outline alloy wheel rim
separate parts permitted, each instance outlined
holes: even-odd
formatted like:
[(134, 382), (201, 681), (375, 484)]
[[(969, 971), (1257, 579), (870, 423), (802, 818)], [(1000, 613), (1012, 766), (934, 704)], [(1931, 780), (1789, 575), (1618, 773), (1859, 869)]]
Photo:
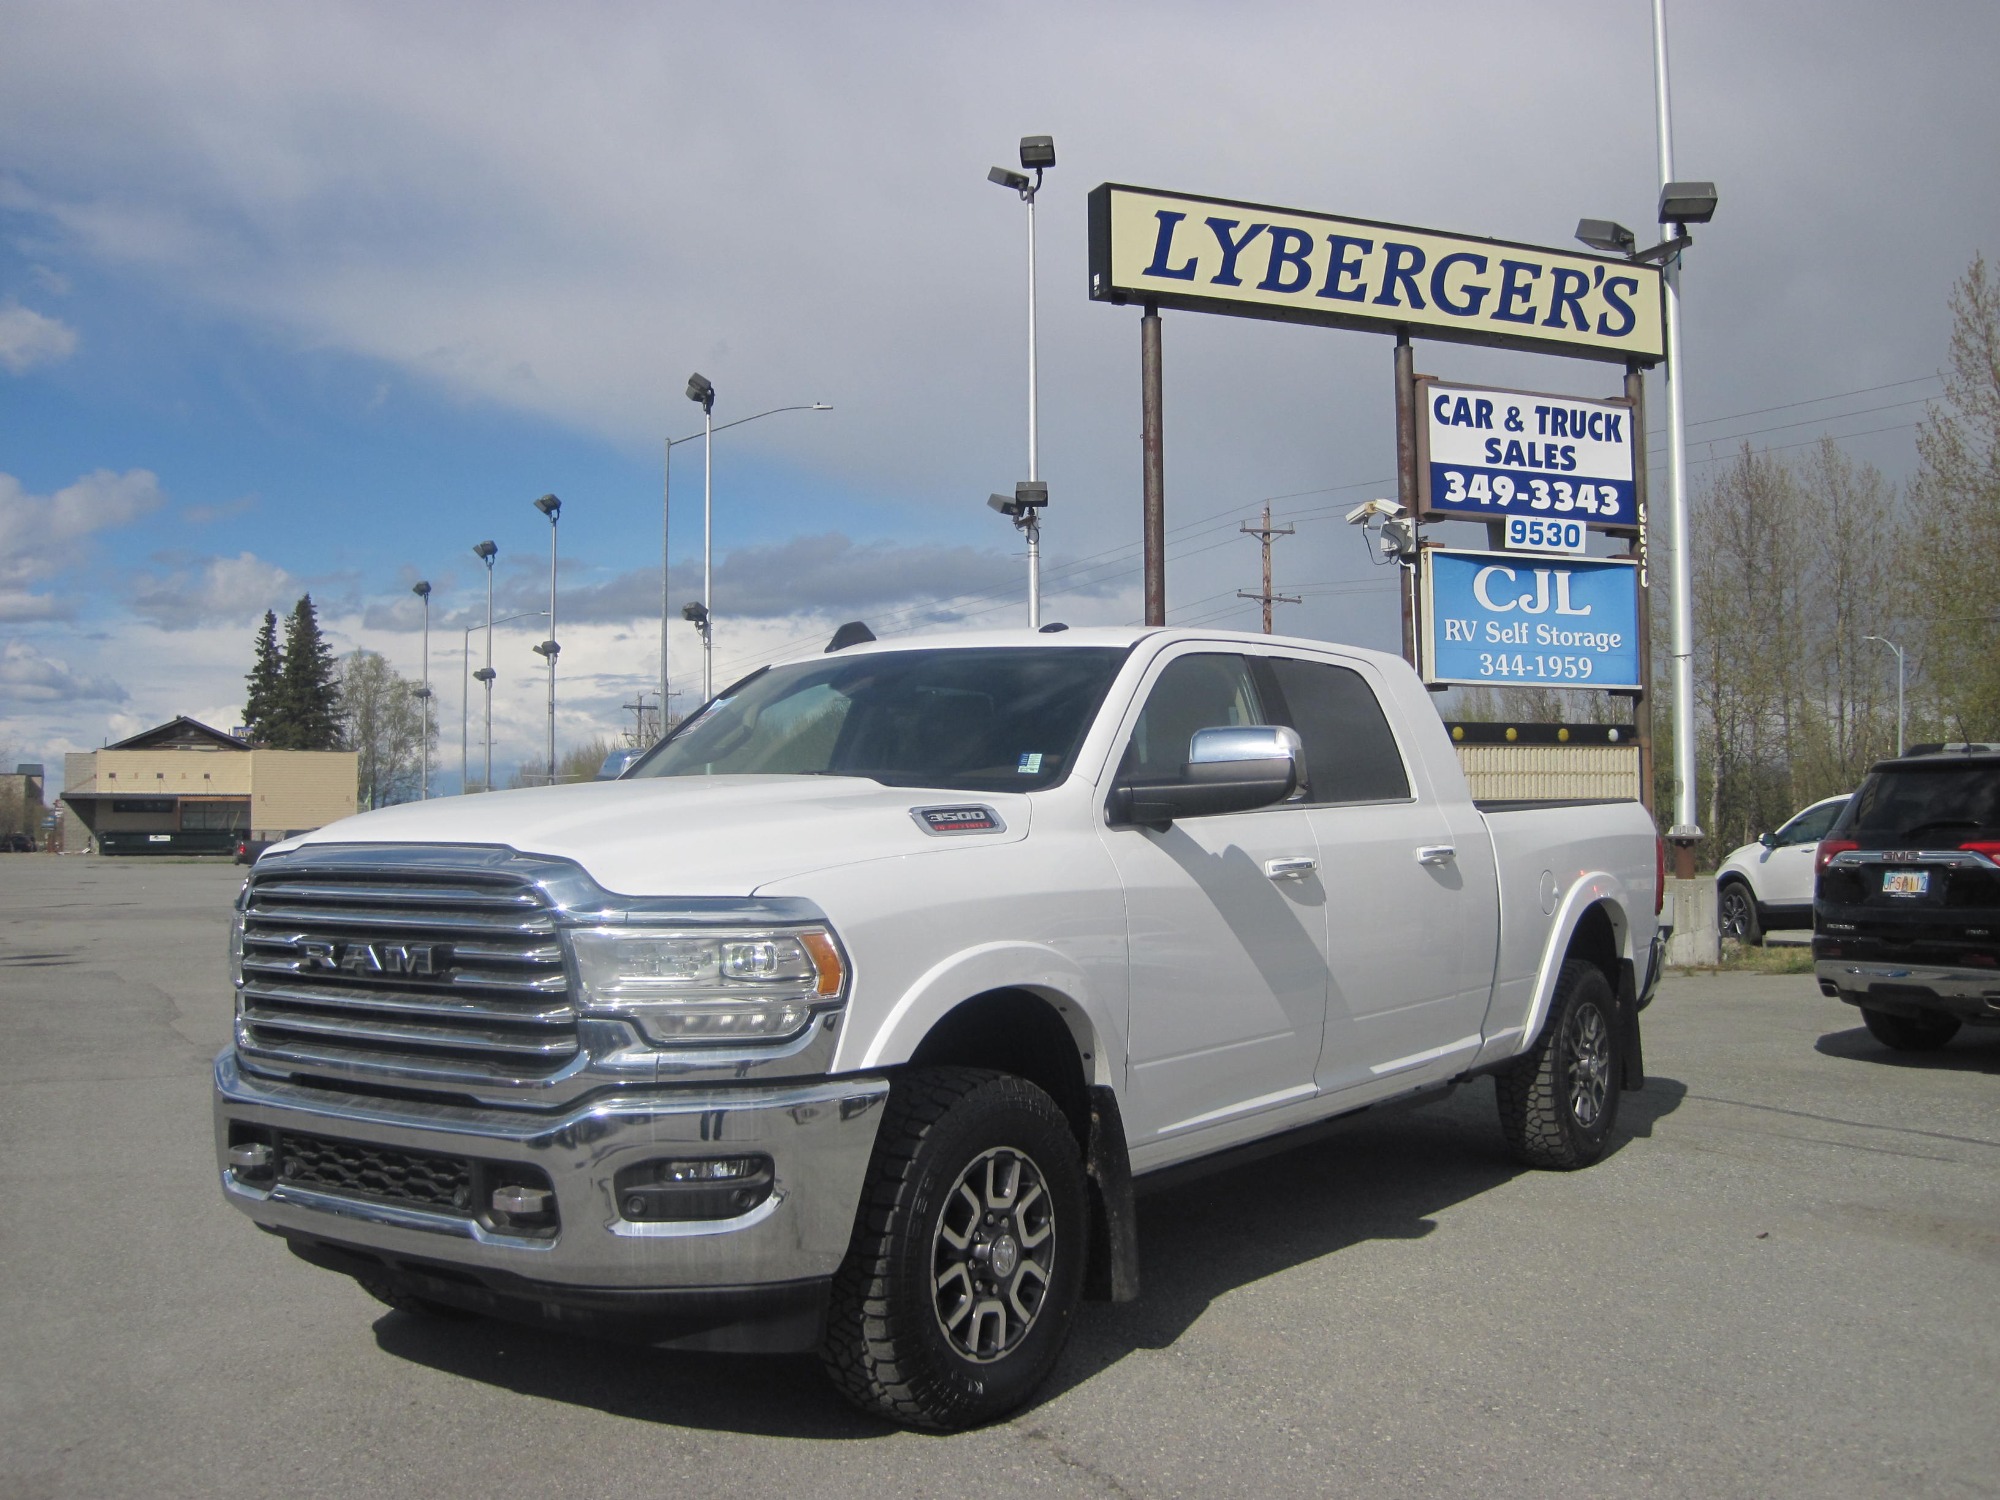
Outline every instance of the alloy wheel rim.
[(946, 1196), (934, 1226), (931, 1261), (934, 1309), (939, 1328), (955, 1353), (974, 1363), (990, 1363), (1011, 1353), (1032, 1330), (1045, 1304), (1052, 1278), (1056, 1240), (1052, 1202), (1044, 1175), (1031, 1157), (1011, 1147), (995, 1147), (980, 1154), (964, 1168)]
[(1601, 1010), (1595, 1004), (1578, 1007), (1565, 1031), (1566, 1051), (1568, 1055), (1570, 1107), (1574, 1118), (1585, 1129), (1593, 1128), (1602, 1117), (1609, 1091), (1610, 1069), (1610, 1031)]
[(1747, 932), (1747, 900), (1740, 891), (1732, 890), (1726, 893), (1723, 902), (1722, 925), (1725, 935), (1738, 940), (1743, 940)]

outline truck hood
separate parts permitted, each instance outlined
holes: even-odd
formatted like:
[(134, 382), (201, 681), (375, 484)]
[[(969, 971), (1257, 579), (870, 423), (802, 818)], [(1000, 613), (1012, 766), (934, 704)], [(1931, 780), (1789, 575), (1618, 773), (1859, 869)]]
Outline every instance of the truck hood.
[[(275, 847), (279, 850), (329, 844), (495, 845), (574, 861), (610, 892), (635, 896), (748, 896), (765, 884), (822, 869), (889, 857), (917, 856), (980, 841), (1011, 842), (1026, 837), (1031, 807), (1026, 795), (888, 787), (861, 778), (760, 775), (662, 778), (574, 784), (433, 799), (359, 814)], [(997, 813), (1004, 827), (997, 831), (937, 834), (920, 827), (914, 809), (981, 805)]]

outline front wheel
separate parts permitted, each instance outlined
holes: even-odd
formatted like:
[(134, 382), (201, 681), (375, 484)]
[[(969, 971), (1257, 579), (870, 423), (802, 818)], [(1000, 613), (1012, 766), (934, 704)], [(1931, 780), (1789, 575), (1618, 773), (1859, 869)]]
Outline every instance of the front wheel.
[(1608, 978), (1598, 966), (1572, 958), (1564, 963), (1557, 980), (1549, 1018), (1537, 1046), (1495, 1078), (1500, 1121), (1510, 1149), (1524, 1165), (1570, 1171), (1593, 1164), (1601, 1155), (1617, 1115), (1623, 1069), (1616, 1003)]
[(1749, 888), (1742, 881), (1730, 880), (1721, 887), (1718, 902), (1719, 927), (1723, 936), (1748, 946), (1760, 945), (1763, 936), (1755, 899)]
[(1878, 1040), (1895, 1050), (1919, 1052), (1937, 1050), (1947, 1045), (1962, 1027), (1956, 1018), (1943, 1015), (1911, 1016), (1862, 1007), (1862, 1018), (1869, 1032)]
[(1081, 1296), (1088, 1242), (1088, 1203), (1081, 1154), (1065, 1117), (1043, 1090), (1009, 1074), (957, 1067), (910, 1070), (896, 1081), (877, 1141), (850, 1250), (834, 1282), (822, 1360), (844, 1395), (864, 1409), (914, 1427), (952, 1431), (994, 1420), (1026, 1401), (1056, 1364)]

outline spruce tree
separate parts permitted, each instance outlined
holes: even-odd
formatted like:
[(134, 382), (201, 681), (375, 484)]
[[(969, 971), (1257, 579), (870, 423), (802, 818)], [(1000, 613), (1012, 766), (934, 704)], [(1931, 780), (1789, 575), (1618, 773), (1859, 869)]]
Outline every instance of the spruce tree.
[(269, 744), (281, 694), (283, 660), (277, 638), (277, 620), (274, 612), (267, 610), (255, 639), (253, 668), (247, 676), (247, 694), (243, 717), (246, 736), (253, 744)]
[(275, 748), (302, 750), (328, 750), (341, 748), (340, 702), (334, 655), (320, 633), (315, 609), (309, 594), (300, 598), (286, 623), (278, 711), (273, 717), (270, 744)]

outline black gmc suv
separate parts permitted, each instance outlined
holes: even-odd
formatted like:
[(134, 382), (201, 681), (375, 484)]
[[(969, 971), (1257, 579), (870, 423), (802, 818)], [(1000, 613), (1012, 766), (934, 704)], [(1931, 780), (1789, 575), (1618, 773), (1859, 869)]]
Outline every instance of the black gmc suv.
[(1891, 1048), (1918, 1052), (1943, 1047), (1966, 1024), (2000, 1024), (2000, 750), (1992, 746), (1930, 747), (1876, 765), (1818, 848), (1812, 950), (1821, 991), (1860, 1008), (1868, 1031)]

